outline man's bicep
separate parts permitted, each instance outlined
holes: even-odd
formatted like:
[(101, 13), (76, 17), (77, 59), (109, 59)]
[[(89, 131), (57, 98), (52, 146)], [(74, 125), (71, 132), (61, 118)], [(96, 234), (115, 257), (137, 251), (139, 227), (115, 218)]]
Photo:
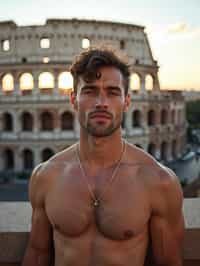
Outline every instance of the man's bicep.
[(181, 265), (182, 257), (182, 248), (184, 228), (184, 224), (182, 215), (180, 215), (173, 224), (171, 221), (170, 221), (165, 217), (160, 217), (158, 216), (152, 217), (150, 224), (151, 237), (152, 245), (153, 256), (158, 265)]
[(52, 242), (52, 230), (51, 225), (45, 212), (43, 208), (37, 208), (33, 209), (32, 217), (31, 232), (30, 230), (29, 244), (31, 247), (42, 251), (46, 251), (46, 252), (51, 248)]
[(41, 165), (35, 170), (34, 171), (30, 181), (29, 188), (29, 196), (32, 207), (32, 220), (30, 236), (29, 240), (29, 244), (33, 247), (38, 248), (36, 249), (46, 250), (50, 247), (51, 243), (52, 234), (52, 230), (50, 222), (46, 213), (45, 206), (45, 189), (43, 177), (40, 172), (42, 165)]
[(157, 195), (154, 202), (154, 207), (150, 223), (150, 227), (152, 242), (152, 246), (154, 257), (158, 264), (169, 265), (181, 265), (182, 258), (182, 247), (184, 232), (184, 220), (182, 210), (182, 204), (183, 200), (181, 187), (177, 178), (174, 174), (164, 172), (163, 176), (160, 177), (162, 180), (161, 186)]

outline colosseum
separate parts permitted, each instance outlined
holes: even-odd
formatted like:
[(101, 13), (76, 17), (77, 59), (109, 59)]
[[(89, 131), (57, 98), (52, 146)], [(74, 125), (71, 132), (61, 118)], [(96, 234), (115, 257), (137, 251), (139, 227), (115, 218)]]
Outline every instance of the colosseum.
[(131, 69), (130, 90), (132, 102), (128, 112), (124, 116), (122, 126), (124, 138), (148, 152), (163, 163), (179, 158), (185, 149), (186, 137), (185, 101), (180, 91), (161, 91), (158, 76), (159, 65), (153, 57), (144, 26), (104, 21), (70, 19), (48, 19), (44, 25), (18, 26), (12, 21), (6, 21), (0, 22), (0, 39), (1, 43), (0, 54), (0, 170), (0, 176), (12, 176), (30, 172), (36, 164), (46, 160), (55, 153), (63, 149), (77, 141), (79, 137), (79, 125), (69, 101), (68, 94), (73, 88), (73, 80), (69, 72), (69, 67), (76, 54), (92, 45), (104, 43), (111, 45), (119, 49), (128, 56)]

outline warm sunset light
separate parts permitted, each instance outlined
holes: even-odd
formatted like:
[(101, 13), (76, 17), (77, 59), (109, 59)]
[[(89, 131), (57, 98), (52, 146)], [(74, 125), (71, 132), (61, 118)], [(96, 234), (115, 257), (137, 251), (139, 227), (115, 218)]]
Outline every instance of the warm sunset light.
[(131, 75), (130, 80), (130, 89), (133, 90), (139, 90), (140, 88), (140, 78), (138, 74), (135, 73)]
[(12, 75), (10, 74), (6, 74), (3, 78), (2, 83), (2, 87), (4, 91), (12, 91), (14, 88), (14, 80)]
[(59, 77), (59, 83), (58, 85), (60, 89), (65, 89), (63, 90), (72, 89), (73, 87), (73, 78), (70, 72), (64, 72), (60, 74)]
[(54, 86), (54, 78), (52, 74), (48, 72), (44, 72), (40, 74), (39, 77), (39, 87), (40, 89), (53, 88)]
[(33, 78), (31, 74), (29, 73), (24, 73), (20, 78), (20, 89), (23, 90), (29, 90), (33, 89), (34, 85), (33, 82)]

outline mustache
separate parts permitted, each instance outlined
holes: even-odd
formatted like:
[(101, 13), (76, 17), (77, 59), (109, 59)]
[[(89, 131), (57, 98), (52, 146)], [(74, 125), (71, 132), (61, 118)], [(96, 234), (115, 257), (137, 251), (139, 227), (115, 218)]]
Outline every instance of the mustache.
[(105, 116), (109, 118), (112, 118), (113, 116), (110, 112), (104, 111), (94, 111), (90, 113), (89, 112), (89, 116), (90, 118), (96, 116), (97, 115), (101, 115)]

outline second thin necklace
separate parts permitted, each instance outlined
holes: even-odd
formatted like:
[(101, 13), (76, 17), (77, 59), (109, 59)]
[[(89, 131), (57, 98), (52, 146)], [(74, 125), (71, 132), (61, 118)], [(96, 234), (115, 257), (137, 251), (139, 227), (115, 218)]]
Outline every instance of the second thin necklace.
[(115, 178), (117, 174), (117, 172), (121, 164), (123, 157), (123, 156), (125, 153), (126, 148), (126, 144), (124, 140), (123, 143), (123, 148), (119, 159), (115, 168), (114, 169), (106, 187), (101, 194), (101, 198), (96, 196), (93, 191), (92, 188), (91, 184), (90, 184), (87, 176), (83, 166), (80, 159), (79, 149), (79, 145), (77, 142), (76, 148), (76, 152), (77, 158), (79, 165), (79, 166), (81, 170), (82, 176), (87, 186), (89, 192), (91, 196), (93, 204), (94, 207), (98, 207), (101, 203), (101, 200), (104, 193), (105, 195), (105, 191), (107, 191), (107, 189), (111, 187), (111, 185)]

